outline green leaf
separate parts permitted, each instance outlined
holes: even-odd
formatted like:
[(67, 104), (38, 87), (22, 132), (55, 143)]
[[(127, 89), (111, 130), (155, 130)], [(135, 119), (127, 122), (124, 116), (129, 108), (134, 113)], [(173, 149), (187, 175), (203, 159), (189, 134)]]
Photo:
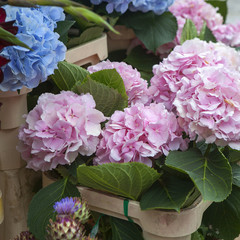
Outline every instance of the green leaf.
[(173, 209), (179, 212), (182, 206), (183, 206), (187, 199), (193, 191), (195, 187), (192, 181), (189, 181), (189, 179), (184, 179), (177, 177), (173, 175), (168, 175), (167, 177), (163, 178), (163, 181), (160, 180), (154, 183), (142, 196), (140, 201), (140, 205), (142, 210), (158, 209)]
[(97, 38), (101, 37), (104, 29), (100, 27), (92, 27), (88, 28), (84, 31), (83, 31), (79, 37), (71, 38), (67, 44), (67, 47), (70, 48), (88, 42)]
[(50, 218), (55, 218), (55, 215), (53, 207), (54, 203), (68, 196), (77, 197), (81, 197), (76, 187), (70, 183), (69, 183), (67, 179), (61, 179), (46, 187), (41, 189), (37, 194), (35, 194), (30, 204), (28, 212), (28, 225), (29, 229), (37, 239), (45, 239), (46, 231), (46, 227), (48, 224)]
[(195, 232), (191, 235), (191, 240), (204, 240), (204, 236), (197, 231)]
[(132, 199), (137, 200), (141, 195), (144, 192), (160, 177), (160, 174), (155, 170), (142, 163), (134, 162), (132, 163), (120, 163), (122, 164), (115, 163), (111, 163), (95, 166), (90, 166), (82, 165), (78, 167), (77, 172), (78, 181), (81, 185), (92, 188), (98, 190), (104, 191)]
[(186, 40), (190, 40), (195, 38), (199, 36), (198, 35), (197, 29), (195, 25), (192, 20), (188, 19), (187, 18), (183, 28), (181, 36), (180, 43), (183, 44)]
[(141, 46), (137, 46), (139, 47), (134, 48), (127, 57), (124, 61), (129, 64), (141, 71), (152, 73), (152, 69), (153, 65), (158, 64), (160, 60), (158, 59), (160, 58), (151, 53), (147, 53), (145, 48), (144, 50)]
[(230, 162), (240, 162), (240, 151), (238, 150), (233, 149), (229, 148), (228, 150), (228, 154), (227, 158), (228, 158)]
[(9, 32), (1, 27), (0, 28), (0, 37), (1, 35), (0, 39), (10, 43), (14, 45), (17, 45), (28, 49), (31, 50), (31, 48), (21, 41), (13, 34), (10, 32)]
[(217, 42), (217, 41), (211, 30), (207, 27), (206, 27), (204, 36), (204, 40), (208, 42), (210, 41), (213, 42)]
[(225, 201), (218, 203), (213, 203), (206, 211), (203, 216), (203, 223), (207, 226), (211, 225), (212, 226), (214, 230), (218, 230), (219, 232), (218, 238), (220, 239), (229, 240), (234, 240), (240, 233), (240, 188), (233, 186), (233, 189), (231, 194)]
[(233, 184), (239, 187), (240, 187), (240, 166), (237, 164), (233, 164), (232, 166), (233, 180)]
[(71, 90), (72, 87), (78, 82), (82, 82), (87, 75), (89, 74), (88, 71), (81, 67), (74, 64), (69, 63), (64, 61), (58, 63), (58, 69), (55, 70), (53, 75), (51, 76), (53, 80), (57, 86), (60, 90)]
[(130, 222), (120, 219), (112, 217), (111, 216), (110, 225), (111, 223), (112, 235), (112, 239), (117, 240), (144, 240), (139, 226), (134, 223)]
[(231, 191), (232, 181), (232, 176), (231, 167), (228, 161), (221, 152), (217, 149), (209, 153), (207, 157), (203, 156), (200, 150), (196, 148), (192, 148), (187, 151), (183, 152), (174, 151), (169, 153), (166, 159), (166, 165), (173, 168), (183, 172), (187, 173), (201, 193), (204, 200), (219, 202), (227, 198)]
[(121, 24), (125, 25), (128, 27), (133, 29), (137, 37), (143, 42), (147, 49), (151, 50), (151, 51), (155, 52), (158, 47), (166, 43), (173, 41), (176, 35), (177, 29), (178, 27), (176, 18), (169, 12), (166, 12), (161, 15), (157, 15), (150, 11), (146, 13), (139, 12), (135, 12), (133, 15), (131, 12), (124, 14), (121, 18)]
[(206, 2), (218, 8), (218, 12), (223, 16), (224, 22), (226, 21), (227, 13), (228, 13), (227, 0), (206, 0)]
[(78, 94), (83, 93), (90, 93), (93, 97), (96, 103), (96, 108), (100, 111), (106, 116), (110, 116), (117, 110), (123, 110), (128, 104), (128, 98), (123, 81), (121, 77), (115, 69), (106, 69), (108, 70), (103, 70), (93, 73), (89, 75), (84, 79), (84, 83), (78, 82), (71, 90)]
[(54, 30), (60, 35), (59, 40), (61, 41), (66, 45), (68, 41), (68, 32), (69, 30), (75, 22), (76, 21), (66, 20), (65, 21), (61, 21), (57, 22), (57, 28)]

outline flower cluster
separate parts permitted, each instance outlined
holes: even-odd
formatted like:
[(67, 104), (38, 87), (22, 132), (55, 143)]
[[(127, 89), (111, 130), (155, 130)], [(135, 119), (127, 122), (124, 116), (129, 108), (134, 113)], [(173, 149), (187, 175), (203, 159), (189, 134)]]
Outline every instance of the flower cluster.
[(103, 61), (95, 65), (88, 67), (88, 71), (91, 73), (99, 71), (105, 69), (116, 69), (118, 73), (119, 73), (123, 80), (128, 98), (128, 102), (130, 106), (136, 103), (141, 103), (145, 104), (149, 101), (148, 90), (148, 85), (146, 80), (142, 79), (140, 73), (130, 65), (127, 64), (123, 62), (110, 62), (108, 59), (107, 61)]
[(209, 66), (213, 66), (220, 65), (234, 70), (238, 70), (240, 63), (240, 57), (239, 53), (232, 48), (225, 45), (221, 43), (208, 43), (204, 41), (197, 39), (192, 39), (194, 40), (184, 42), (183, 45), (179, 45), (175, 47), (168, 57), (163, 60), (160, 64), (153, 67), (153, 71), (154, 75), (151, 81), (151, 85), (149, 89), (149, 93), (153, 98), (154, 101), (164, 103), (167, 109), (171, 111), (174, 107), (172, 103), (173, 103), (177, 93), (181, 88), (183, 83), (182, 78), (185, 77), (191, 80), (198, 73), (200, 69)]
[(48, 76), (52, 74), (57, 67), (57, 63), (65, 59), (66, 46), (58, 40), (59, 35), (53, 31), (56, 26), (56, 21), (64, 20), (64, 16), (62, 8), (54, 7), (50, 8), (46, 7), (32, 8), (26, 8), (14, 7), (6, 5), (4, 8), (7, 14), (7, 21), (15, 20), (14, 25), (18, 27), (18, 32), (16, 36), (23, 42), (31, 48), (31, 50), (18, 46), (12, 46), (4, 48), (0, 55), (10, 60), (3, 68), (4, 80), (0, 85), (0, 90), (5, 91), (9, 90), (14, 91), (23, 87), (33, 88), (38, 86), (40, 82), (46, 81)]
[(182, 150), (186, 150), (187, 146), (187, 142), (182, 137), (182, 129), (179, 127), (176, 116), (166, 110), (163, 104), (152, 103), (148, 106), (144, 106), (143, 104), (137, 104), (125, 109), (124, 112), (120, 111), (116, 111), (111, 117), (102, 133), (102, 138), (98, 146), (96, 154), (97, 157), (94, 160), (96, 164), (100, 164), (112, 162), (116, 162), (120, 163), (127, 162), (140, 162), (152, 167), (152, 159), (161, 156), (162, 154), (167, 155), (169, 151), (181, 149)]
[[(86, 235), (86, 232), (84, 224), (89, 218), (89, 210), (86, 204), (86, 202), (82, 202), (80, 198), (74, 197), (67, 197), (55, 203), (54, 208), (57, 213), (56, 219), (54, 222), (51, 218), (47, 227), (47, 235), (46, 239), (49, 240), (80, 240), (78, 239), (85, 240), (96, 240), (96, 238), (92, 238)], [(78, 214), (81, 213), (81, 215)]]
[(170, 12), (177, 18), (178, 26), (177, 37), (176, 35), (175, 44), (179, 44), (180, 42), (181, 35), (186, 19), (191, 19), (195, 25), (199, 33), (204, 24), (202, 23), (206, 22), (207, 27), (212, 31), (216, 39), (221, 42), (232, 47), (236, 47), (240, 46), (240, 23), (236, 24), (223, 24), (223, 17), (216, 11), (219, 10), (203, 0), (176, 0), (173, 5), (169, 8)]
[(99, 141), (98, 137), (101, 132), (101, 122), (105, 121), (105, 118), (101, 112), (95, 109), (95, 102), (93, 98), (90, 94), (86, 94), (80, 96), (69, 91), (62, 91), (61, 93), (56, 95), (49, 93), (42, 94), (39, 98), (36, 107), (27, 115), (25, 124), (21, 128), (19, 134), (20, 143), (17, 149), (21, 152), (23, 159), (27, 161), (27, 167), (31, 168), (35, 170), (40, 170), (44, 171), (56, 168), (58, 164), (64, 165), (72, 163), (79, 153), (83, 155), (88, 156), (92, 154), (96, 151), (96, 147)]
[(237, 51), (220, 43), (209, 43), (196, 39), (184, 42), (183, 46), (177, 46), (169, 56), (162, 63), (154, 66), (154, 76), (151, 80), (150, 93), (155, 94), (153, 98), (156, 102), (160, 102), (165, 104), (169, 110), (174, 110), (177, 114), (180, 125), (193, 141), (198, 136), (198, 141), (204, 140), (208, 143), (215, 143), (220, 146), (224, 146), (228, 145), (235, 149), (240, 149), (240, 127), (239, 123), (240, 117), (240, 74), (239, 70), (240, 56)]
[(91, 0), (91, 3), (97, 5), (103, 2), (107, 3), (106, 9), (108, 13), (112, 13), (114, 10), (123, 14), (124, 13), (129, 9), (129, 10), (134, 12), (137, 11), (145, 12), (152, 11), (156, 14), (160, 15), (161, 14), (167, 10), (170, 5), (175, 1), (173, 0)]

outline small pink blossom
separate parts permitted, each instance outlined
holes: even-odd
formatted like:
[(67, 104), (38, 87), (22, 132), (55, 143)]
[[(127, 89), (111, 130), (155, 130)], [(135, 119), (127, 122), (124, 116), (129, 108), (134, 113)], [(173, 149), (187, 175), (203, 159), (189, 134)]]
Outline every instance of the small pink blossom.
[(233, 69), (234, 70), (238, 70), (240, 63), (240, 57), (239, 53), (235, 50), (221, 43), (209, 43), (196, 39), (186, 41), (181, 45), (176, 46), (169, 56), (163, 60), (160, 64), (153, 67), (153, 71), (154, 75), (151, 80), (151, 85), (149, 88), (149, 93), (152, 97), (154, 101), (164, 103), (168, 110), (173, 110), (174, 106), (172, 104), (175, 98), (177, 92), (181, 89), (182, 85), (182, 78), (184, 77), (188, 79), (194, 79), (194, 77), (201, 69), (206, 67), (220, 65), (225, 68)]
[(134, 104), (137, 103), (141, 103), (145, 104), (149, 102), (148, 91), (148, 85), (146, 80), (142, 79), (140, 74), (137, 70), (132, 68), (132, 66), (127, 64), (123, 62), (110, 62), (108, 59), (107, 61), (103, 61), (95, 65), (91, 66), (86, 69), (91, 73), (96, 72), (105, 69), (116, 69), (120, 76), (122, 77), (125, 87), (128, 98), (128, 102), (129, 106)]
[(179, 126), (176, 117), (173, 113), (169, 113), (162, 104), (153, 103), (148, 106), (144, 106), (143, 104), (137, 104), (125, 109), (124, 112), (116, 111), (111, 117), (102, 133), (102, 137), (97, 148), (95, 163), (100, 164), (112, 162), (124, 163), (125, 162), (141, 162), (149, 166), (152, 166), (151, 158), (156, 158), (163, 154), (167, 156), (169, 151), (178, 149), (185, 150), (187, 149), (187, 141), (182, 138), (182, 130)]
[(198, 74), (194, 75), (193, 79), (183, 78), (182, 81), (182, 88), (177, 92), (176, 97), (173, 103), (176, 108), (176, 112), (179, 117), (179, 121), (185, 132), (189, 134), (190, 138), (193, 139), (198, 136), (197, 141), (205, 140), (208, 143), (215, 143), (220, 146), (224, 146), (228, 145), (235, 149), (240, 150), (240, 74), (238, 71), (230, 70), (219, 65), (214, 67), (210, 66), (199, 70)]
[(27, 163), (27, 167), (36, 170), (46, 171), (56, 168), (57, 165), (63, 165), (72, 163), (79, 153), (87, 156), (91, 155), (96, 151), (96, 147), (99, 142), (99, 136), (101, 132), (101, 127), (100, 123), (106, 119), (102, 113), (95, 109), (95, 102), (93, 98), (90, 94), (86, 94), (80, 96), (69, 91), (62, 91), (61, 93), (56, 95), (49, 93), (42, 94), (39, 98), (36, 106), (26, 117), (26, 123), (20, 128), (19, 135), (20, 142), (18, 148), (21, 153), (22, 157)]

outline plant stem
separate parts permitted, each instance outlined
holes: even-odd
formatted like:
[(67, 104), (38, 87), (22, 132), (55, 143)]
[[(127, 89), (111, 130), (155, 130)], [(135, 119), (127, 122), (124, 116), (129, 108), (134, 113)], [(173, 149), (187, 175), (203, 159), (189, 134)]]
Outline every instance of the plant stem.
[(211, 149), (212, 145), (213, 144), (209, 144), (205, 152), (204, 157), (207, 157)]

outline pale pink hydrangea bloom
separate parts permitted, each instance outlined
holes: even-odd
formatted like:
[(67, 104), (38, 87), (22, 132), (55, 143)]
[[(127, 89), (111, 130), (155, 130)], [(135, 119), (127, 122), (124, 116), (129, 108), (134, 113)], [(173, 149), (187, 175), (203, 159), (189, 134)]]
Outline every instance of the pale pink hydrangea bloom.
[(61, 93), (56, 95), (49, 93), (42, 94), (39, 98), (36, 106), (26, 117), (26, 123), (20, 128), (19, 135), (20, 145), (19, 143), (18, 149), (21, 153), (22, 157), (27, 163), (27, 167), (36, 170), (46, 171), (56, 168), (57, 165), (63, 165), (72, 163), (79, 153), (87, 156), (91, 155), (96, 151), (96, 147), (99, 142), (99, 136), (101, 132), (101, 127), (100, 123), (106, 120), (103, 114), (99, 111), (95, 109), (95, 102), (93, 98), (90, 94), (81, 95), (81, 96), (69, 91), (62, 91)]
[(217, 13), (218, 9), (209, 4), (203, 0), (175, 0), (175, 1), (172, 6), (169, 7), (169, 11), (177, 18), (178, 24), (178, 30), (176, 40), (177, 44), (179, 44), (183, 27), (185, 23), (186, 19), (191, 19), (194, 23), (196, 26), (198, 31), (200, 32), (204, 22), (205, 21), (209, 29), (212, 30), (216, 27), (214, 26), (220, 25), (223, 23), (223, 19), (221, 15), (222, 14)]
[(151, 157), (152, 158), (158, 157), (163, 154), (167, 156), (169, 151), (178, 149), (185, 150), (187, 149), (187, 140), (182, 139), (182, 130), (179, 126), (176, 116), (166, 110), (163, 104), (152, 103), (148, 106), (144, 106), (143, 104), (137, 104), (125, 109), (124, 112), (120, 111), (116, 111), (111, 117), (102, 133), (102, 137), (97, 148), (96, 157), (94, 160), (95, 164), (100, 164), (114, 162), (118, 163), (131, 162), (140, 162), (152, 167)]
[(234, 70), (238, 70), (240, 63), (240, 54), (233, 49), (221, 43), (209, 43), (196, 39), (186, 41), (181, 45), (176, 46), (169, 56), (163, 60), (160, 64), (153, 67), (153, 71), (154, 75), (151, 80), (151, 85), (149, 88), (149, 93), (152, 97), (154, 101), (164, 103), (168, 110), (173, 110), (172, 102), (174, 101), (176, 94), (182, 86), (182, 78), (185, 77), (189, 79), (193, 79), (200, 69), (209, 66), (213, 66), (220, 65)]
[(240, 47), (240, 22), (236, 24), (224, 24), (216, 26), (212, 31), (217, 40), (220, 41), (225, 44), (234, 47)]
[(137, 103), (141, 103), (145, 104), (149, 102), (148, 87), (147, 81), (141, 78), (141, 76), (139, 72), (130, 65), (127, 64), (123, 62), (112, 62), (108, 60), (107, 61), (103, 61), (95, 65), (91, 66), (86, 69), (91, 73), (96, 72), (105, 69), (116, 69), (116, 70), (122, 78), (125, 86), (126, 91), (128, 98), (128, 102), (129, 106), (134, 104)]
[(215, 143), (219, 146), (224, 146), (228, 145), (234, 149), (240, 150), (240, 74), (238, 71), (230, 70), (221, 66), (212, 66), (200, 69), (198, 74), (194, 75), (194, 79), (182, 78), (182, 87), (177, 93), (176, 97), (173, 103), (176, 108), (176, 112), (179, 117), (178, 118), (180, 124), (193, 141), (197, 135), (197, 141), (205, 140), (208, 143)]

